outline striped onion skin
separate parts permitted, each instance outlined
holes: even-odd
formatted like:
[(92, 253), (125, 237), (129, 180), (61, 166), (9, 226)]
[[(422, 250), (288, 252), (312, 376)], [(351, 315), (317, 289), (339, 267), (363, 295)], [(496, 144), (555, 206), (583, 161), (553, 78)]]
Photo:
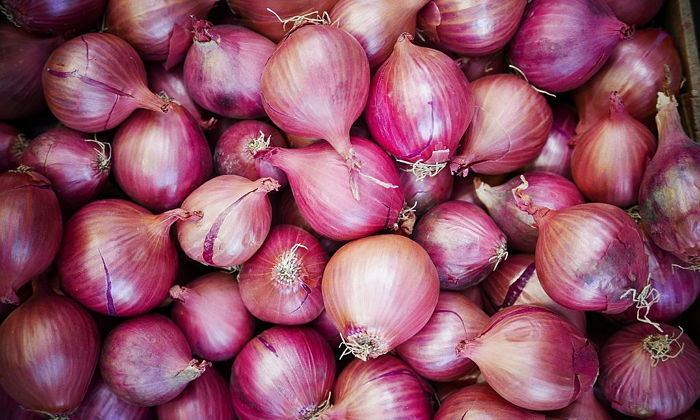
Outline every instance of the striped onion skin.
[(120, 399), (109, 387), (98, 373), (94, 375), (92, 383), (88, 392), (73, 416), (73, 420), (89, 420), (98, 419), (121, 420), (154, 420), (154, 411), (151, 407), (136, 406)]
[(487, 384), (474, 384), (458, 390), (443, 401), (433, 420), (517, 420), (545, 420), (545, 415), (526, 410), (508, 402), (500, 396)]
[(157, 407), (158, 420), (188, 420), (197, 418), (211, 420), (233, 420), (234, 416), (227, 382), (216, 369), (207, 369), (203, 374), (188, 385), (183, 392), (174, 399)]
[(89, 28), (97, 22), (105, 7), (108, 0), (3, 0), (2, 5), (7, 15), (20, 27), (28, 31), (43, 34), (63, 34)]

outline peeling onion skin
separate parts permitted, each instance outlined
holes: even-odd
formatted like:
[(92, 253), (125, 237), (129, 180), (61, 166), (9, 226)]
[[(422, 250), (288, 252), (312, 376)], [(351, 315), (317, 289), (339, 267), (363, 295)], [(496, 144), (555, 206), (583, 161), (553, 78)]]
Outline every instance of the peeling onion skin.
[(193, 419), (222, 420), (234, 420), (234, 415), (228, 388), (226, 381), (216, 369), (207, 369), (201, 376), (190, 383), (185, 390), (174, 399), (157, 407), (158, 420), (189, 420)]
[(128, 403), (122, 400), (112, 391), (104, 380), (98, 374), (93, 377), (93, 381), (87, 394), (71, 419), (76, 420), (153, 420), (155, 417), (153, 408), (139, 406)]
[(434, 420), (497, 420), (502, 419), (545, 420), (545, 415), (529, 411), (512, 404), (502, 398), (486, 384), (474, 384), (458, 390), (445, 399), (441, 404), (439, 409), (435, 415)]
[(202, 129), (207, 130), (214, 129), (217, 122), (216, 118), (212, 117), (207, 119), (206, 111), (196, 104), (187, 91), (184, 82), (183, 66), (181, 65), (168, 70), (158, 63), (151, 63), (146, 66), (148, 78), (148, 85), (151, 90), (158, 94), (165, 93), (169, 98), (174, 100), (188, 111), (198, 122)]
[(527, 172), (540, 172), (542, 171), (555, 173), (565, 177), (571, 180), (571, 155), (573, 151), (573, 147), (569, 144), (575, 134), (575, 130), (579, 120), (575, 110), (571, 106), (561, 103), (555, 103), (552, 108), (553, 114), (553, 124), (544, 147), (539, 155), (529, 164), (523, 169)]

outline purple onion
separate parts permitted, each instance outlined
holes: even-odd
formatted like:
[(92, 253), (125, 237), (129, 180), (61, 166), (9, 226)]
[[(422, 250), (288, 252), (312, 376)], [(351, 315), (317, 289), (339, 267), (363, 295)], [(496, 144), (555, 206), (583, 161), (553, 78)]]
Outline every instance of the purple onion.
[(134, 405), (122, 400), (112, 391), (104, 380), (96, 373), (89, 390), (87, 394), (70, 420), (150, 420), (154, 419), (154, 410), (148, 407)]
[(191, 382), (183, 392), (174, 399), (157, 407), (158, 420), (189, 420), (193, 419), (220, 420), (234, 420), (234, 415), (227, 383), (223, 377), (214, 369), (207, 369), (200, 377)]
[(205, 130), (213, 128), (217, 121), (215, 117), (207, 118), (205, 115), (205, 111), (196, 104), (190, 96), (186, 89), (184, 82), (183, 66), (178, 66), (167, 71), (161, 64), (150, 64), (146, 66), (148, 78), (148, 85), (151, 90), (158, 94), (164, 93), (168, 97), (174, 100), (186, 109), (198, 121), (200, 126)]
[(565, 177), (571, 179), (571, 157), (573, 149), (570, 143), (574, 135), (578, 120), (575, 110), (571, 107), (562, 103), (557, 103), (552, 107), (553, 115), (553, 123), (544, 147), (539, 155), (529, 164), (523, 169), (527, 172), (534, 172), (543, 171), (555, 173)]

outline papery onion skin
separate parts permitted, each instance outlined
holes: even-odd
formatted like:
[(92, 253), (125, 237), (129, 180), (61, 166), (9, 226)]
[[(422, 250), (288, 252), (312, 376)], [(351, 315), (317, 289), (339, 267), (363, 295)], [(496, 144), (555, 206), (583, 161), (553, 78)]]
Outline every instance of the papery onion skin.
[(113, 329), (105, 339), (100, 360), (100, 371), (103, 378), (113, 392), (124, 401), (137, 405), (146, 406), (160, 405), (172, 400), (184, 390), (188, 383), (197, 378), (207, 369), (208, 362), (200, 362), (191, 358), (191, 351), (184, 336), (174, 322), (161, 314), (148, 314), (125, 321)]
[(365, 113), (368, 127), (375, 141), (399, 160), (434, 164), (447, 162), (455, 152), (461, 139), (474, 116), (474, 101), (468, 80), (452, 59), (440, 51), (414, 45), (410, 34), (404, 33), (396, 41), (392, 54), (374, 75), (371, 82), (370, 93)]
[(233, 358), (254, 334), (255, 320), (245, 307), (240, 295), (240, 289), (234, 276), (223, 272), (215, 272), (201, 276), (184, 286), (173, 286), (170, 290), (170, 295), (173, 300), (171, 317), (180, 328), (185, 336), (194, 354), (210, 361), (223, 361)]
[(400, 166), (399, 177), (400, 175), (400, 185), (404, 195), (404, 199), (407, 205), (412, 207), (415, 205), (415, 212), (419, 215), (423, 214), (436, 205), (449, 200), (453, 189), (454, 178), (448, 170), (443, 170), (434, 176), (430, 176), (420, 179), (412, 172)]
[(191, 382), (183, 392), (174, 399), (157, 407), (158, 420), (188, 420), (198, 418), (210, 420), (233, 420), (233, 410), (226, 381), (215, 369), (207, 369), (200, 377)]
[[(660, 325), (664, 332), (660, 334), (652, 325), (636, 323), (617, 332), (605, 343), (600, 353), (600, 386), (605, 396), (611, 403), (614, 409), (626, 415), (643, 418), (668, 419), (687, 411), (700, 396), (700, 351), (695, 343), (677, 328), (664, 324)], [(646, 338), (665, 335), (678, 339), (670, 344), (668, 355), (675, 357), (653, 363)]]
[(287, 327), (277, 326), (264, 331), (250, 341), (236, 358), (233, 364), (230, 381), (230, 391), (235, 413), (240, 420), (267, 419), (305, 419), (320, 411), (332, 390), (335, 377), (336, 364), (333, 353), (324, 339), (315, 331), (307, 327)]
[(527, 0), (506, 0), (502, 1), (476, 0), (432, 0), (419, 14), (419, 25), (430, 40), (436, 43), (441, 47), (457, 53), (478, 56), (490, 54), (502, 49), (516, 33), (527, 4)]
[(37, 413), (26, 410), (6, 393), (0, 385), (0, 414), (0, 420), (40, 420), (45, 418)]
[(11, 16), (11, 21), (27, 31), (43, 34), (60, 34), (88, 28), (97, 22), (103, 11), (107, 0), (4, 0), (2, 4), (3, 12), (7, 17)]
[(197, 105), (191, 97), (186, 88), (184, 82), (183, 66), (177, 66), (167, 71), (161, 64), (154, 64), (152, 63), (146, 66), (148, 78), (148, 85), (151, 90), (158, 94), (164, 93), (167, 97), (175, 101), (186, 109), (198, 122), (201, 127), (205, 130), (213, 129), (217, 122), (215, 117), (208, 118), (205, 114), (205, 111)]
[(596, 397), (594, 390), (589, 390), (591, 391), (583, 392), (579, 398), (568, 406), (560, 410), (550, 413), (554, 418), (571, 419), (605, 420), (611, 420), (614, 418), (610, 413)]
[(450, 395), (441, 404), (440, 408), (435, 415), (434, 420), (451, 420), (455, 419), (466, 420), (487, 420), (510, 419), (525, 419), (530, 420), (539, 419), (544, 420), (545, 416), (541, 414), (529, 411), (512, 404), (505, 400), (486, 384), (475, 384), (463, 388)]
[(659, 11), (664, 4), (664, 0), (647, 0), (639, 4), (632, 3), (626, 0), (605, 0), (618, 18), (627, 24), (639, 27), (649, 22)]
[(505, 399), (523, 408), (534, 410), (553, 410), (563, 408), (578, 398), (581, 393), (591, 390), (598, 374), (598, 360), (595, 348), (582, 333), (562, 317), (541, 307), (516, 305), (502, 310), (496, 313), (477, 338), (463, 342), (457, 350), (460, 356), (468, 357), (475, 362), (491, 387)]
[(574, 109), (568, 105), (561, 103), (557, 103), (552, 107), (553, 115), (553, 123), (544, 147), (539, 155), (529, 164), (525, 168), (525, 172), (530, 172), (543, 171), (555, 173), (565, 177), (571, 180), (571, 155), (573, 151), (573, 147), (569, 144), (575, 134), (575, 130), (578, 123), (578, 117)]
[(420, 331), (407, 341), (397, 347), (398, 355), (421, 376), (432, 381), (446, 382), (456, 380), (471, 370), (474, 366), (473, 362), (467, 358), (458, 357), (455, 350), (460, 341), (476, 337), (489, 320), (488, 316), (474, 303), (460, 293), (441, 291), (436, 308), (427, 324)]
[(79, 420), (151, 420), (155, 418), (153, 408), (139, 406), (128, 403), (122, 400), (112, 391), (104, 380), (97, 374), (96, 374), (85, 398), (74, 414), (70, 419)]
[(0, 229), (0, 292), (0, 303), (19, 304), (19, 299), (15, 292), (25, 284), (48, 268), (58, 253), (63, 232), (63, 224), (59, 203), (48, 179), (37, 172), (31, 170), (21, 169), (21, 171), (8, 171), (0, 174), (0, 220), (4, 221)]
[(137, 108), (142, 108), (157, 112), (167, 112), (169, 105), (147, 88), (145, 67), (135, 50), (125, 41), (114, 35), (103, 33), (88, 33), (74, 38), (57, 48), (47, 60), (42, 78), (45, 98), (52, 113), (67, 127), (84, 132), (98, 132), (113, 128), (121, 123)]
[(470, 170), (483, 174), (495, 175), (507, 173), (523, 167), (529, 163), (539, 155), (545, 144), (552, 125), (552, 111), (543, 96), (535, 91), (529, 84), (516, 76), (503, 74), (483, 77), (471, 84), (477, 108), (473, 120), (462, 141), (462, 146), (452, 160), (450, 167), (452, 171), (465, 177)]
[(361, 359), (375, 358), (390, 351), (416, 334), (429, 320), (438, 301), (439, 287), (437, 272), (429, 256), (419, 244), (399, 235), (378, 235), (357, 240), (343, 246), (332, 256), (325, 269), (323, 279), (323, 297), (327, 313), (347, 344), (348, 350)]
[(504, 73), (508, 67), (505, 58), (505, 54), (502, 50), (493, 54), (485, 56), (467, 56), (458, 58), (456, 62), (468, 79), (471, 82), (483, 77), (493, 74)]
[(507, 257), (506, 237), (496, 224), (484, 211), (474, 204), (458, 201), (448, 201), (433, 208), (421, 218), (416, 226), (413, 237), (429, 254), (438, 271), (441, 287), (448, 290), (457, 290), (476, 285), (492, 272), (501, 260)]

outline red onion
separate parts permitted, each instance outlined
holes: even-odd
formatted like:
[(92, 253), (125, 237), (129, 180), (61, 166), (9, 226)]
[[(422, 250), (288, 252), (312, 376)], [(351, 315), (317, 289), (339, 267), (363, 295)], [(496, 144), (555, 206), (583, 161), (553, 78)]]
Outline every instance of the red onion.
[(601, 118), (608, 114), (610, 92), (615, 91), (619, 92), (630, 115), (641, 121), (654, 120), (651, 118), (656, 112), (657, 93), (664, 87), (664, 65), (668, 65), (671, 72), (671, 90), (674, 95), (678, 94), (680, 88), (682, 67), (679, 55), (673, 41), (667, 33), (659, 29), (645, 29), (636, 33), (633, 40), (620, 43), (613, 51), (612, 55), (603, 68), (587, 83), (574, 92), (574, 99), (581, 118), (576, 130), (580, 134), (584, 133)]
[(190, 258), (203, 264), (222, 268), (236, 266), (248, 260), (262, 244), (269, 231), (271, 222), (271, 206), (267, 193), (279, 189), (279, 184), (273, 178), (261, 178), (254, 182), (236, 175), (222, 175), (208, 181), (191, 193), (183, 203), (182, 207), (203, 213), (202, 218), (195, 223), (177, 223), (178, 240), (183, 250)]
[(154, 419), (154, 414), (152, 408), (133, 405), (122, 400), (112, 391), (104, 380), (99, 375), (95, 375), (89, 390), (81, 404), (71, 419), (76, 420), (150, 420)]
[(17, 163), (16, 149), (19, 144), (26, 141), (23, 135), (12, 126), (6, 123), (0, 121), (0, 173), (16, 167), (18, 162)]
[(167, 71), (161, 64), (150, 64), (146, 67), (148, 78), (148, 86), (153, 91), (166, 96), (175, 101), (186, 109), (197, 120), (199, 124), (205, 131), (213, 128), (217, 122), (216, 118), (212, 117), (207, 119), (205, 113), (194, 101), (186, 89), (184, 81), (183, 66), (178, 66)]
[(441, 405), (433, 420), (451, 420), (455, 419), (466, 420), (501, 419), (519, 419), (530, 420), (539, 419), (544, 420), (545, 416), (541, 414), (528, 411), (514, 405), (505, 400), (500, 396), (487, 384), (474, 384), (461, 389), (448, 397)]
[(647, 0), (639, 3), (631, 2), (627, 0), (605, 0), (616, 16), (622, 21), (635, 26), (642, 26), (650, 21), (659, 11), (664, 4), (664, 0)]
[(571, 165), (570, 160), (573, 149), (569, 143), (574, 135), (578, 120), (575, 110), (571, 107), (562, 103), (557, 103), (552, 107), (553, 115), (553, 123), (544, 147), (541, 152), (531, 163), (526, 166), (525, 170), (529, 172), (542, 171), (555, 173), (565, 177), (571, 179)]
[(471, 84), (477, 107), (472, 123), (464, 136), (462, 146), (453, 159), (451, 165), (452, 172), (466, 176), (470, 170), (483, 174), (504, 174), (520, 168), (534, 160), (541, 152), (547, 140), (552, 124), (552, 111), (545, 99), (524, 81), (513, 75), (503, 75), (485, 76)]
[(484, 56), (467, 56), (458, 58), (456, 62), (468, 79), (471, 82), (483, 77), (493, 74), (504, 73), (507, 68), (504, 51), (502, 50), (493, 54)]
[[(320, 142), (302, 149), (273, 148), (260, 152), (262, 159), (281, 169), (286, 173), (296, 202), (304, 218), (316, 232), (328, 238), (341, 241), (362, 238), (383, 229), (397, 229), (401, 225), (410, 232), (411, 226), (406, 226), (402, 215), (403, 197), (396, 167), (390, 158), (374, 143), (366, 139), (353, 137), (350, 141), (356, 155), (364, 163), (361, 172), (349, 172), (342, 159), (327, 142)], [(355, 196), (351, 183), (354, 179), (357, 188)]]
[(404, 195), (404, 200), (408, 206), (414, 207), (415, 212), (420, 215), (426, 212), (436, 205), (449, 200), (453, 189), (454, 178), (449, 171), (440, 171), (436, 176), (418, 177), (413, 171), (400, 167), (399, 176), (400, 185)]
[(498, 311), (477, 338), (463, 341), (457, 350), (460, 357), (468, 357), (478, 365), (487, 382), (499, 395), (515, 405), (532, 410), (553, 410), (565, 407), (575, 400), (584, 392), (591, 390), (598, 373), (598, 361), (595, 348), (580, 331), (563, 318), (543, 308), (517, 305)]
[(389, 58), (377, 71), (373, 77), (366, 112), (367, 123), (374, 139), (385, 149), (399, 160), (416, 164), (413, 169), (422, 176), (433, 175), (444, 167), (454, 153), (474, 114), (474, 101), (467, 78), (448, 56), (436, 50), (417, 46), (411, 42), (412, 36), (405, 32), (396, 41), (394, 51)]
[(0, 326), (0, 386), (23, 407), (55, 418), (65, 416), (77, 408), (87, 391), (97, 363), (100, 347), (98, 331), (94, 320), (87, 311), (74, 301), (51, 291), (45, 279), (40, 279), (36, 284), (33, 296), (9, 315)]
[(328, 342), (332, 348), (339, 348), (342, 342), (340, 334), (325, 310), (323, 310), (319, 316), (308, 325), (318, 332)]
[(110, 388), (120, 399), (133, 404), (144, 406), (152, 406), (164, 404), (172, 400), (184, 390), (188, 383), (198, 378), (211, 363), (192, 359), (191, 350), (183, 334), (173, 321), (160, 314), (148, 314), (142, 316), (126, 320), (111, 331), (105, 340), (100, 361), (100, 370), (103, 378)]
[(458, 293), (444, 291), (440, 293), (436, 308), (427, 324), (416, 334), (397, 348), (398, 355), (421, 376), (430, 380), (444, 382), (452, 381), (458, 379), (474, 367), (471, 360), (457, 356), (455, 349), (461, 340), (475, 338), (481, 330), (489, 321), (488, 316), (475, 304), (466, 297)]
[(580, 394), (582, 395), (568, 406), (562, 409), (551, 413), (555, 418), (568, 419), (610, 420), (613, 420), (613, 418), (605, 407), (597, 399), (593, 390), (591, 390)]
[(28, 411), (23, 408), (4, 391), (2, 387), (0, 387), (0, 419), (5, 420), (42, 420), (44, 417), (37, 413)]
[(59, 203), (48, 181), (44, 176), (25, 167), (21, 167), (16, 171), (0, 173), (0, 218), (3, 222), (0, 226), (0, 286), (0, 303), (20, 304), (16, 291), (33, 278), (46, 270), (52, 263), (59, 249), (63, 228)]
[(417, 243), (399, 235), (379, 235), (356, 240), (340, 248), (332, 257), (326, 267), (323, 278), (323, 295), (326, 311), (343, 338), (345, 346), (344, 354), (350, 353), (363, 360), (375, 358), (390, 351), (413, 336), (424, 327), (429, 320), (438, 301), (439, 283), (436, 270), (427, 253)]
[(230, 25), (219, 25), (212, 27), (211, 22), (199, 21), (195, 23), (194, 42), (187, 55), (184, 65), (184, 82), (191, 97), (197, 104), (210, 111), (225, 117), (240, 119), (261, 117), (265, 115), (260, 95), (261, 89), (260, 77), (267, 61), (275, 50), (275, 43), (246, 28)]
[(144, 110), (139, 110), (120, 126), (114, 138), (114, 170), (116, 181), (128, 196), (138, 203), (154, 211), (160, 212), (178, 207), (188, 195), (208, 179), (212, 172), (212, 157), (207, 141), (197, 122), (186, 109), (172, 102), (171, 109), (166, 115)]
[(660, 325), (664, 332), (660, 333), (650, 325), (637, 323), (629, 326), (613, 335), (600, 351), (600, 385), (605, 396), (611, 403), (614, 409), (630, 416), (645, 418), (668, 419), (683, 413), (691, 407), (700, 396), (700, 351), (695, 343), (679, 329), (665, 324)]
[[(510, 245), (517, 250), (527, 252), (534, 252), (538, 234), (533, 217), (518, 207), (517, 201), (513, 194), (513, 189), (520, 188), (531, 198), (534, 204), (554, 210), (558, 210), (585, 203), (585, 199), (573, 183), (562, 176), (547, 172), (534, 172), (512, 178), (506, 183), (496, 187), (492, 187), (478, 178), (474, 180), (477, 197), (506, 236)], [(522, 189), (525, 184), (527, 189)]]
[(301, 228), (315, 236), (318, 239), (324, 238), (313, 230), (313, 229), (303, 216), (298, 206), (295, 201), (291, 188), (286, 188), (279, 193), (277, 202), (273, 209), (273, 223), (278, 225), (283, 224), (293, 225)]
[(448, 201), (433, 208), (418, 221), (413, 237), (428, 253), (437, 268), (441, 287), (450, 290), (459, 290), (478, 284), (507, 257), (506, 237), (490, 217), (479, 207), (470, 203), (458, 201)]
[(144, 65), (133, 48), (125, 41), (113, 35), (104, 33), (88, 33), (75, 38), (63, 44), (53, 52), (46, 63), (42, 78), (45, 97), (51, 111), (66, 126), (84, 132), (96, 132), (110, 129), (120, 124), (136, 109), (142, 108), (157, 112), (167, 112), (170, 105), (150, 91), (146, 85), (146, 75)]
[(146, 61), (165, 61), (164, 66), (168, 69), (180, 63), (184, 58), (192, 42), (190, 22), (192, 18), (204, 18), (213, 7), (217, 0), (164, 0), (153, 2), (138, 0), (110, 0), (106, 12), (106, 24), (109, 31), (129, 42), (141, 55)]
[(172, 307), (172, 318), (185, 335), (193, 353), (205, 359), (213, 361), (221, 361), (233, 358), (254, 334), (255, 320), (245, 307), (240, 294), (239, 287), (233, 276), (223, 272), (214, 272), (202, 276), (184, 286), (173, 286), (170, 290), (170, 295), (174, 301)]
[(82, 133), (63, 127), (57, 127), (42, 134), (32, 141), (19, 159), (21, 164), (32, 167), (49, 179), (56, 194), (65, 209), (75, 209), (90, 201), (101, 191), (109, 176), (111, 164), (111, 146), (107, 143), (89, 139), (87, 134)]
[(659, 134), (659, 148), (646, 169), (639, 191), (639, 198), (641, 221), (643, 227), (655, 244), (692, 266), (700, 266), (700, 207), (696, 204), (700, 203), (700, 186), (697, 181), (700, 177), (700, 145), (694, 142), (683, 132), (675, 98), (659, 93), (659, 111), (656, 118)]
[(478, 0), (433, 0), (419, 13), (419, 24), (429, 39), (444, 48), (457, 53), (480, 56), (493, 53), (503, 48), (514, 35), (519, 25), (527, 4), (527, 0), (504, 0), (500, 1)]
[(272, 228), (262, 246), (255, 255), (243, 264), (238, 278), (243, 302), (254, 316), (263, 321), (277, 324), (292, 325), (307, 323), (316, 318), (324, 309), (321, 287), (322, 273), (329, 258), (320, 243), (311, 235), (302, 229), (289, 225), (279, 225)]
[(233, 410), (226, 381), (215, 369), (207, 369), (200, 377), (190, 383), (181, 394), (169, 402), (157, 407), (158, 420), (189, 420), (197, 418), (211, 420), (234, 420)]
[(335, 378), (335, 361), (331, 349), (322, 337), (312, 329), (304, 327), (285, 327), (277, 326), (263, 332), (248, 343), (234, 361), (231, 373), (230, 388), (235, 414), (242, 420), (267, 418), (272, 419), (303, 419), (320, 418), (328, 406), (328, 402)]
[(28, 31), (44, 34), (61, 34), (88, 28), (96, 23), (103, 11), (108, 0), (3, 0), (1, 10), (11, 22)]
[(62, 247), (57, 262), (63, 290), (90, 309), (96, 312), (113, 316), (131, 316), (144, 313), (154, 308), (166, 298), (170, 287), (175, 281), (178, 265), (176, 248), (170, 237), (170, 227), (177, 220), (189, 221), (198, 217), (181, 209), (171, 210), (159, 215), (154, 215), (138, 205), (119, 199), (93, 201), (75, 213), (67, 223)]

